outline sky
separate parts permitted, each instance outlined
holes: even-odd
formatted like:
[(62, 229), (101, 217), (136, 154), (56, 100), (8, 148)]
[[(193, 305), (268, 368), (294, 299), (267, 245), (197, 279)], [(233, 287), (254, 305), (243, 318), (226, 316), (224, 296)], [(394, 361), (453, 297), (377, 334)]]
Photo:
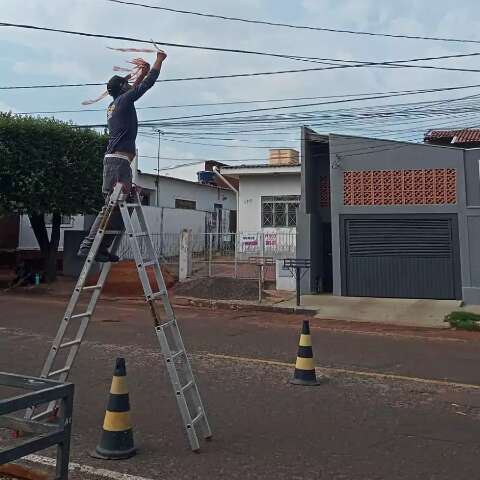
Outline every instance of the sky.
[[(134, 37), (166, 42), (272, 52), (291, 55), (366, 61), (379, 61), (480, 52), (480, 44), (454, 43), (389, 38), (291, 29), (218, 20), (118, 4), (103, 0), (0, 0), (0, 21), (111, 35)], [(239, 17), (332, 28), (412, 35), (478, 39), (475, 0), (464, 0), (453, 5), (451, 1), (387, 0), (247, 0), (236, 1), (206, 0), (135, 0), (139, 3)], [(480, 84), (480, 73), (398, 68), (352, 68), (271, 76), (158, 83), (137, 102), (137, 107), (325, 96)], [(132, 42), (71, 36), (55, 33), (0, 27), (0, 86), (103, 82), (113, 75), (112, 66), (128, 66), (125, 62), (138, 55), (112, 51), (105, 47), (146, 47)], [(298, 148), (302, 121), (288, 129), (265, 133), (227, 134), (226, 126), (185, 127), (181, 130), (174, 127), (162, 128), (160, 153), (161, 167), (177, 165), (201, 159), (216, 159), (228, 162), (267, 161), (269, 148), (289, 147)], [(170, 47), (164, 47), (168, 55), (161, 72), (162, 79), (318, 67), (318, 65), (280, 58)], [(81, 102), (100, 95), (105, 88), (97, 86), (54, 89), (0, 90), (0, 107), (1, 111), (24, 112), (63, 110), (84, 110), (76, 113), (54, 114), (56, 118), (80, 124), (97, 124), (106, 122), (107, 98), (89, 107), (82, 107)], [(476, 126), (476, 107), (470, 104), (468, 117), (462, 109), (459, 116), (448, 117), (432, 116), (417, 124), (403, 125), (399, 118), (391, 121), (395, 128), (409, 129), (407, 139), (420, 139), (427, 128)], [(290, 104), (285, 103), (169, 108), (138, 110), (139, 121)], [(335, 126), (312, 123), (312, 128), (322, 133), (393, 134), (378, 124), (337, 122)], [(142, 130), (137, 142), (140, 170), (151, 172), (157, 167), (157, 139), (142, 135), (153, 132), (151, 128)], [(448, 92), (362, 103), (371, 105), (457, 98), (480, 93), (480, 88), (459, 92)], [(480, 69), (480, 57), (427, 62), (423, 64)], [(339, 108), (350, 108), (358, 104), (343, 106), (330, 105), (314, 108), (318, 110), (329, 109), (336, 115)], [(155, 54), (139, 54), (152, 63)], [(312, 107), (304, 107), (294, 112), (311, 111)], [(98, 113), (85, 111), (92, 108), (101, 109)]]

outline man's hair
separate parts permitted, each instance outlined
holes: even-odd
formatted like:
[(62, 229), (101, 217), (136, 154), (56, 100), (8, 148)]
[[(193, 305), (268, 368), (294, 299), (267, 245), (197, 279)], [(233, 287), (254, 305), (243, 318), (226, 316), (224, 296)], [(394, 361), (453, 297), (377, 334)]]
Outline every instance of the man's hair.
[(125, 78), (117, 75), (115, 75), (109, 80), (107, 84), (107, 88), (108, 94), (115, 98), (116, 97), (120, 94), (124, 85), (127, 81)]

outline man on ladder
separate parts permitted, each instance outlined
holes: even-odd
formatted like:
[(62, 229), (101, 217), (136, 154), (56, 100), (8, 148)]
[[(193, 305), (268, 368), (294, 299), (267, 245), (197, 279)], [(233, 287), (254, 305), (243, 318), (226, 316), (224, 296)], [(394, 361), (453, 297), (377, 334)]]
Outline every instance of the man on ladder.
[[(106, 203), (80, 248), (79, 255), (86, 259), (41, 372), (41, 377), (63, 381), (67, 379), (94, 312), (113, 262), (119, 260), (115, 253), (121, 238), (119, 234), (125, 232), (131, 247), (139, 277), (152, 318), (155, 331), (181, 416), (185, 432), (193, 451), (200, 450), (199, 437), (210, 439), (212, 434), (197, 384), (169, 297), (153, 242), (149, 230), (138, 192), (132, 189), (132, 176), (130, 162), (136, 154), (135, 141), (138, 126), (134, 103), (139, 98), (155, 83), (166, 55), (163, 51), (158, 51), (155, 63), (147, 76), (147, 63), (139, 81), (131, 88), (127, 82), (128, 78), (114, 77), (108, 82), (108, 91), (114, 99), (109, 108), (108, 123), (110, 130), (110, 140), (104, 162), (103, 190), (107, 195)], [(34, 420), (50, 416), (56, 410), (56, 401), (51, 401), (45, 406), (28, 408), (26, 418)], [(87, 281), (94, 260), (103, 263), (96, 284), (88, 285)], [(155, 280), (152, 285), (147, 269), (152, 272)], [(138, 242), (142, 237), (144, 249)], [(164, 310), (161, 314), (159, 306)]]
[[(130, 164), (136, 154), (136, 148), (135, 143), (138, 130), (138, 121), (134, 102), (143, 96), (143, 94), (153, 86), (159, 76), (162, 64), (168, 55), (163, 51), (159, 50), (153, 67), (148, 72), (149, 66), (145, 61), (142, 74), (131, 87), (128, 82), (129, 76), (123, 77), (115, 75), (109, 81), (107, 85), (108, 94), (112, 96), (113, 100), (107, 109), (107, 118), (110, 138), (104, 159), (103, 180), (102, 190), (106, 198), (106, 203), (93, 224), (89, 233), (83, 241), (78, 252), (78, 256), (87, 257), (95, 238), (109, 202), (111, 193), (117, 183), (122, 183), (124, 187), (124, 193), (128, 195), (132, 187), (132, 172)], [(108, 251), (116, 235), (105, 235), (95, 258), (99, 262), (117, 262), (120, 257)], [(117, 208), (111, 214), (109, 224), (110, 230), (119, 231), (125, 230), (119, 209)]]

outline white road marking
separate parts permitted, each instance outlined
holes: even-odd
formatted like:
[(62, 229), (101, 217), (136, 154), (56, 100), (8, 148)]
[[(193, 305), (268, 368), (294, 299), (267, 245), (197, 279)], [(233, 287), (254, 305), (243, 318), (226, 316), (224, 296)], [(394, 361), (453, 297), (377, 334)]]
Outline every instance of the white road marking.
[[(93, 467), (76, 463), (70, 462), (69, 467), (69, 471), (83, 473), (116, 480), (154, 480), (148, 478), (139, 476), (122, 473), (100, 468)], [(23, 459), (33, 463), (42, 464), (40, 465), (55, 467), (56, 463), (55, 459), (48, 457), (33, 455), (24, 456)]]

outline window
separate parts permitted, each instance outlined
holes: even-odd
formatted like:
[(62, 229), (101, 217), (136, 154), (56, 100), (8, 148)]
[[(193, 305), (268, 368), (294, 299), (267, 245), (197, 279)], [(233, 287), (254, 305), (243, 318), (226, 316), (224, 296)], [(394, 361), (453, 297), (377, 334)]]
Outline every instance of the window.
[(265, 196), (261, 198), (262, 202), (262, 227), (295, 227), (297, 222), (297, 210), (299, 205), (300, 197), (293, 195), (288, 195), (286, 196)]
[[(62, 215), (61, 218), (61, 226), (72, 226), (73, 224), (73, 217), (70, 215)], [(44, 217), (46, 226), (51, 226), (52, 224), (52, 214), (45, 214)]]
[(188, 209), (195, 210), (196, 208), (196, 201), (187, 200), (181, 199), (175, 199), (175, 208), (184, 209)]

